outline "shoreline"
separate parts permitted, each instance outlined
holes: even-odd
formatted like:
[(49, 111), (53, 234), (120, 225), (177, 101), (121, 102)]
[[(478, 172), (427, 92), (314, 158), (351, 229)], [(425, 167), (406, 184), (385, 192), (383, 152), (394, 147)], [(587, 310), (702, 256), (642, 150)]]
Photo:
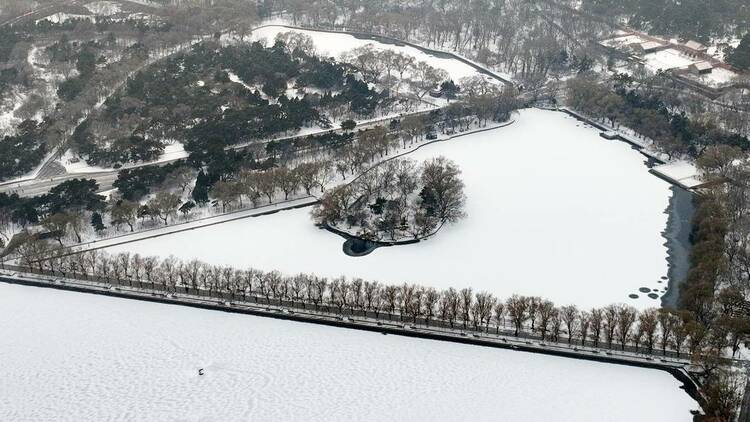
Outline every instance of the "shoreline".
[(673, 193), (667, 211), (669, 215), (667, 225), (662, 234), (666, 240), (668, 269), (667, 278), (667, 291), (661, 297), (661, 307), (678, 309), (680, 292), (682, 286), (686, 280), (690, 265), (690, 254), (692, 247), (690, 240), (690, 234), (692, 230), (692, 220), (695, 210), (693, 203), (693, 193), (673, 184), (672, 189)]

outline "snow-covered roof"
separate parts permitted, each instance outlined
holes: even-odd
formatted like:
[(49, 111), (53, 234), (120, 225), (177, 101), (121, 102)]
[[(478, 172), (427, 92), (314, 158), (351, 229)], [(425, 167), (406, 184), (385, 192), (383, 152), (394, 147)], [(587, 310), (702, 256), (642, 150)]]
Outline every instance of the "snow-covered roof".
[(647, 50), (653, 50), (662, 47), (662, 44), (659, 43), (654, 41), (647, 41), (649, 42), (641, 43), (640, 46), (643, 50), (649, 51)]
[(707, 47), (700, 43), (696, 41), (690, 40), (691, 41), (687, 41), (684, 45), (688, 48), (695, 50), (701, 51), (706, 50)]
[(704, 61), (700, 62), (697, 62), (692, 65), (696, 70), (701, 71), (705, 71), (713, 69), (714, 66), (711, 63)]

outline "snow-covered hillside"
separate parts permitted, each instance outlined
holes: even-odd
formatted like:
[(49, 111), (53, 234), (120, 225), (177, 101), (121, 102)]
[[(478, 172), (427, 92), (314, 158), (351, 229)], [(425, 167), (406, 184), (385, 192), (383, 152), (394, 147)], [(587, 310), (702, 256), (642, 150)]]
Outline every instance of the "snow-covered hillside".
[(71, 421), (82, 422), (112, 420), (143, 421), (381, 421), (386, 420), (437, 421), (676, 421), (691, 420), (690, 410), (699, 407), (666, 372), (449, 343), (438, 342), (151, 303), (4, 284), (0, 284), (0, 331), (5, 339), (0, 350), (4, 376), (0, 377), (0, 421)]
[(467, 198), (467, 218), (442, 230), (436, 237), (415, 245), (381, 248), (366, 257), (354, 258), (342, 254), (342, 238), (314, 227), (307, 208), (251, 219), (243, 220), (115, 247), (113, 251), (129, 251), (149, 255), (176, 256), (241, 267), (252, 266), (267, 270), (277, 269), (287, 273), (307, 272), (332, 277), (344, 275), (391, 283), (414, 282), (438, 288), (465, 287), (489, 291), (504, 298), (514, 293), (547, 297), (561, 305), (573, 303), (583, 308), (623, 302), (642, 308), (660, 304), (640, 293), (640, 299), (628, 299), (643, 286), (663, 292), (667, 284), (660, 279), (668, 274), (667, 251), (662, 233), (666, 227), (670, 185), (649, 173), (643, 156), (623, 142), (603, 140), (597, 131), (561, 113), (525, 109), (512, 126), (426, 146), (409, 156), (419, 160), (442, 155), (454, 160), (462, 170)]

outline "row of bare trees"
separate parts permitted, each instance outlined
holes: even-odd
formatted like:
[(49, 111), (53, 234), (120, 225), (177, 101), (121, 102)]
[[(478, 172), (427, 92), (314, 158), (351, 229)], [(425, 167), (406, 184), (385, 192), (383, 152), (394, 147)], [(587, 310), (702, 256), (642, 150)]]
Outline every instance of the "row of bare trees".
[(518, 336), (536, 336), (543, 340), (640, 352), (697, 356), (711, 354), (719, 357), (725, 349), (739, 347), (740, 338), (734, 332), (718, 329), (709, 331), (692, 319), (690, 313), (654, 308), (639, 311), (629, 305), (617, 304), (582, 311), (574, 305), (557, 306), (551, 301), (539, 297), (514, 295), (504, 301), (487, 292), (476, 292), (470, 288), (440, 290), (413, 284), (393, 285), (359, 279), (329, 278), (308, 274), (286, 276), (278, 272), (210, 265), (197, 260), (182, 261), (171, 256), (165, 259), (122, 253), (112, 255), (96, 250), (73, 254), (67, 254), (43, 241), (24, 244), (19, 264), (32, 270), (59, 276), (182, 293), (202, 294), (226, 300), (247, 301), (285, 305), (335, 313), (395, 319), (406, 322), (499, 333), (503, 331)]

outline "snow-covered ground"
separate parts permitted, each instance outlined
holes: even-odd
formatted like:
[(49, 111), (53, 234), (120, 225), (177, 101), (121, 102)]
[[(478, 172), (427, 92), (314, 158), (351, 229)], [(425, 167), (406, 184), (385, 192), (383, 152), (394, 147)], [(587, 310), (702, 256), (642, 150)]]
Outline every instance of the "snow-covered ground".
[(0, 382), (0, 419), (6, 421), (81, 421), (126, 420), (149, 421), (376, 421), (389, 420), (464, 421), (687, 421), (698, 404), (679, 388), (679, 382), (666, 372), (525, 353), (358, 331), (76, 293), (0, 284), (0, 330), (6, 340), (0, 350), (3, 372)]
[(736, 48), (740, 44), (741, 40), (739, 37), (733, 36), (729, 37), (713, 40), (711, 44), (709, 45), (706, 53), (721, 61), (724, 62), (725, 60), (726, 47)]
[(121, 5), (118, 3), (110, 1), (96, 1), (89, 3), (85, 4), (84, 7), (89, 10), (92, 14), (102, 16), (109, 16), (117, 14), (121, 12)]
[(306, 34), (312, 38), (316, 48), (321, 55), (339, 58), (342, 54), (371, 43), (377, 50), (390, 49), (413, 57), (418, 61), (424, 61), (436, 68), (445, 70), (455, 82), (465, 77), (480, 75), (473, 67), (454, 59), (437, 57), (425, 53), (413, 47), (390, 45), (371, 40), (359, 39), (351, 35), (292, 29), (280, 26), (266, 26), (254, 30), (252, 34), (252, 40), (265, 39), (272, 43), (277, 34), (287, 32), (297, 32)]
[(653, 171), (677, 182), (687, 188), (693, 188), (703, 183), (700, 177), (700, 173), (695, 164), (684, 160), (681, 160), (661, 165), (654, 167)]
[(654, 53), (646, 54), (644, 57), (646, 64), (649, 68), (655, 71), (660, 70), (668, 70), (678, 68), (684, 68), (696, 62), (697, 61), (682, 54), (678, 50), (672, 49), (664, 49), (666, 50), (661, 50)]
[(443, 154), (461, 167), (467, 195), (467, 218), (442, 230), (432, 239), (415, 245), (381, 248), (366, 257), (354, 258), (342, 254), (343, 239), (313, 226), (308, 209), (286, 211), (260, 218), (243, 220), (115, 247), (113, 251), (128, 251), (151, 255), (197, 258), (213, 263), (281, 270), (287, 273), (308, 272), (326, 276), (355, 276), (391, 283), (414, 282), (439, 288), (466, 287), (489, 291), (504, 298), (514, 293), (544, 296), (560, 304), (574, 303), (582, 307), (599, 306), (623, 301), (640, 308), (659, 305), (659, 301), (647, 298), (629, 299), (628, 295), (645, 286), (662, 292), (666, 285), (659, 280), (667, 274), (667, 251), (662, 233), (666, 227), (671, 185), (649, 173), (642, 156), (624, 142), (603, 140), (599, 132), (561, 113), (539, 110), (524, 110), (512, 126), (426, 146), (409, 155), (417, 161)]
[(707, 74), (701, 75), (688, 74), (689, 78), (696, 80), (705, 85), (713, 87), (721, 87), (732, 83), (738, 76), (738, 74), (730, 70), (717, 67)]
[(0, 100), (0, 138), (1, 138), (7, 135), (13, 135), (18, 124), (21, 123), (21, 119), (15, 116), (16, 111), (23, 105), (27, 96), (15, 90), (7, 95), (4, 99)]
[(58, 12), (40, 19), (36, 20), (36, 24), (46, 20), (54, 24), (58, 24), (66, 22), (70, 20), (78, 19), (85, 20), (90, 20), (95, 23), (96, 21), (95, 17), (90, 15), (71, 14), (62, 12)]
[(638, 35), (634, 34), (623, 34), (623, 35), (602, 41), (601, 44), (609, 47), (616, 48), (621, 48), (629, 46), (633, 44), (640, 44), (648, 42), (649, 40)]

